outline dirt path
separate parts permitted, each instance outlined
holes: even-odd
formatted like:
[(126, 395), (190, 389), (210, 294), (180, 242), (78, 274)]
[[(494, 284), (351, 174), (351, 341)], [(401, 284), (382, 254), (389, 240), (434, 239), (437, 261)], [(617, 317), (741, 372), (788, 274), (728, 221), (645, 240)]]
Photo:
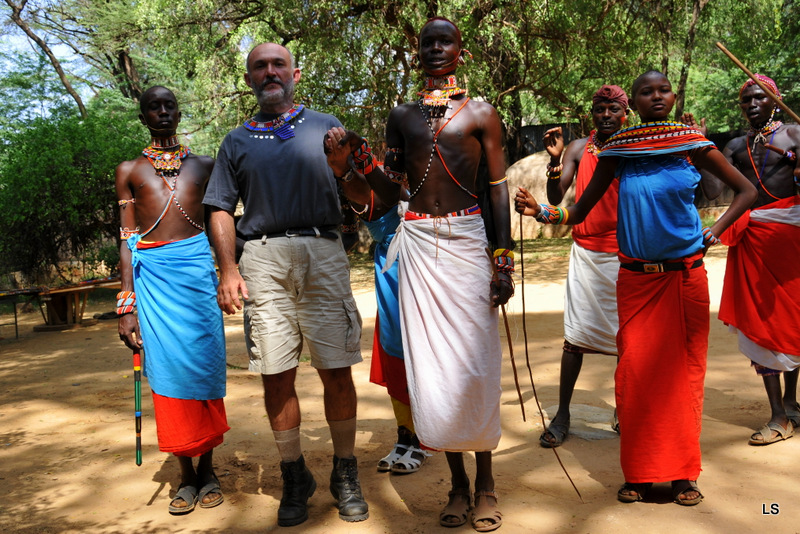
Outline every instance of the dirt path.
[[(38, 314), (23, 315), (20, 340), (0, 340), (0, 477), (5, 497), (0, 505), (0, 531), (27, 533), (158, 533), (298, 531), (314, 533), (379, 532), (396, 533), (473, 532), (469, 526), (452, 529), (439, 528), (437, 518), (449, 488), (445, 456), (437, 453), (416, 475), (392, 476), (375, 472), (376, 461), (387, 453), (396, 435), (386, 391), (368, 382), (375, 296), (363, 288), (356, 295), (364, 321), (362, 344), (365, 362), (353, 368), (360, 402), (357, 450), (363, 487), (370, 506), (370, 520), (350, 525), (339, 520), (325, 482), (330, 472), (331, 442), (323, 414), (319, 380), (308, 364), (302, 364), (298, 379), (303, 414), (302, 439), (308, 463), (320, 485), (310, 502), (310, 519), (300, 527), (278, 529), (275, 517), (281, 490), (277, 456), (263, 408), (260, 379), (247, 371), (240, 315), (226, 319), (229, 355), (227, 411), (232, 428), (215, 457), (226, 500), (222, 506), (177, 517), (167, 514), (167, 503), (179, 484), (177, 460), (158, 451), (148, 387), (144, 387), (144, 461), (141, 467), (134, 465), (131, 355), (117, 339), (115, 320), (72, 331), (32, 333), (32, 326), (42, 319)], [(800, 454), (800, 438), (761, 448), (747, 446), (746, 437), (769, 418), (764, 389), (716, 315), (724, 264), (719, 252), (709, 259), (713, 313), (703, 428), (704, 471), (699, 482), (707, 501), (691, 509), (670, 504), (668, 486), (656, 489), (656, 503), (619, 504), (614, 495), (622, 480), (618, 459), (618, 438), (609, 428), (613, 407), (613, 357), (586, 357), (573, 401), (573, 436), (557, 451), (584, 498), (581, 503), (551, 451), (538, 446), (541, 425), (525, 367), (520, 296), (511, 301), (508, 312), (528, 419), (523, 423), (509, 363), (504, 366), (502, 407), (503, 437), (495, 456), (496, 483), (505, 520), (501, 532), (589, 532), (600, 534), (630, 531), (663, 533), (797, 532), (799, 486), (794, 465)], [(563, 283), (566, 258), (544, 260), (528, 273), (534, 279), (552, 281), (526, 284), (527, 327), (533, 375), (541, 403), (548, 412), (555, 412), (561, 350)]]

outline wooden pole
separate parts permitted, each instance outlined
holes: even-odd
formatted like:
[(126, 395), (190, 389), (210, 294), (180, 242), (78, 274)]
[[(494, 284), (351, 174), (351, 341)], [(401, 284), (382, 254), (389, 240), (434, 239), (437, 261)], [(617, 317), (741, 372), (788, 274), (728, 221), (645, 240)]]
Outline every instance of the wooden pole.
[(729, 51), (719, 42), (716, 42), (716, 46), (727, 56), (758, 85), (773, 102), (784, 111), (798, 124), (800, 124), (800, 117), (773, 93), (771, 89), (762, 82), (756, 78), (756, 76)]

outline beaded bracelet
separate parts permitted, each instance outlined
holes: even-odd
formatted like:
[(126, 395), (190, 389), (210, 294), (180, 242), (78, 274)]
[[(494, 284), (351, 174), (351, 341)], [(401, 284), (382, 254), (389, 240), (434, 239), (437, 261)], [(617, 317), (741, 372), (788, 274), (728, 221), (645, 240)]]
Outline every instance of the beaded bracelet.
[(564, 166), (562, 162), (560, 164), (556, 166), (551, 166), (549, 163), (547, 166), (547, 176), (551, 178), (555, 175), (561, 175)]
[(131, 291), (122, 291), (117, 294), (117, 308), (116, 312), (118, 316), (124, 315), (133, 312), (135, 308), (136, 303), (136, 299), (135, 292)]
[(720, 243), (720, 239), (714, 235), (709, 227), (705, 227), (702, 229), (703, 239), (703, 245), (709, 247)]
[(550, 224), (561, 225), (566, 224), (569, 216), (568, 212), (566, 209), (542, 203), (540, 204), (541, 212), (534, 218), (539, 222), (545, 224)]
[(796, 159), (796, 155), (793, 151), (789, 150), (786, 150), (784, 154), (782, 155), (791, 161), (795, 161)]
[(503, 178), (496, 181), (489, 181), (489, 186), (496, 186), (506, 182), (508, 180), (508, 176), (504, 176)]
[(371, 152), (371, 149), (366, 138), (362, 138), (362, 143), (352, 154), (355, 167), (365, 176), (371, 173), (375, 168), (374, 158)]
[(549, 171), (547, 174), (548, 180), (560, 180), (562, 176), (562, 172), (560, 171), (552, 175)]

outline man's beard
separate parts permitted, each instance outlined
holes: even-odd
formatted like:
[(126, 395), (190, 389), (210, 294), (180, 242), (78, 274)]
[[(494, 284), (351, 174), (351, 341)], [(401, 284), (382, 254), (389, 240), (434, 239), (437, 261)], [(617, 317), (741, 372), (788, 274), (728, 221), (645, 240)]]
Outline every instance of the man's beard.
[[(289, 78), (285, 84), (276, 78), (267, 78), (261, 86), (252, 85), (252, 88), (257, 99), (259, 107), (269, 106), (286, 102), (291, 102), (293, 98), (295, 85), (293, 79)], [(281, 89), (274, 89), (267, 91), (263, 88), (270, 83), (278, 83)]]

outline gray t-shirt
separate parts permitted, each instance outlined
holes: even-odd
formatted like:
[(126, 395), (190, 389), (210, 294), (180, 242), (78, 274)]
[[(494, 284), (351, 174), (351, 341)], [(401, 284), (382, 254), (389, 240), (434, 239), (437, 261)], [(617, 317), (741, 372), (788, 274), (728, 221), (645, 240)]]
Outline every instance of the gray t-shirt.
[[(233, 213), (240, 197), (244, 207), (244, 213), (237, 225), (237, 231), (246, 237), (282, 231), (292, 228), (302, 228), (338, 225), (342, 219), (336, 181), (326, 159), (323, 147), (324, 136), (330, 128), (342, 126), (335, 117), (304, 108), (290, 123), (294, 125), (295, 137), (283, 140), (271, 132), (255, 132), (241, 126), (230, 132), (223, 141), (202, 203)], [(260, 113), (254, 118), (258, 121), (267, 121), (277, 117)]]

